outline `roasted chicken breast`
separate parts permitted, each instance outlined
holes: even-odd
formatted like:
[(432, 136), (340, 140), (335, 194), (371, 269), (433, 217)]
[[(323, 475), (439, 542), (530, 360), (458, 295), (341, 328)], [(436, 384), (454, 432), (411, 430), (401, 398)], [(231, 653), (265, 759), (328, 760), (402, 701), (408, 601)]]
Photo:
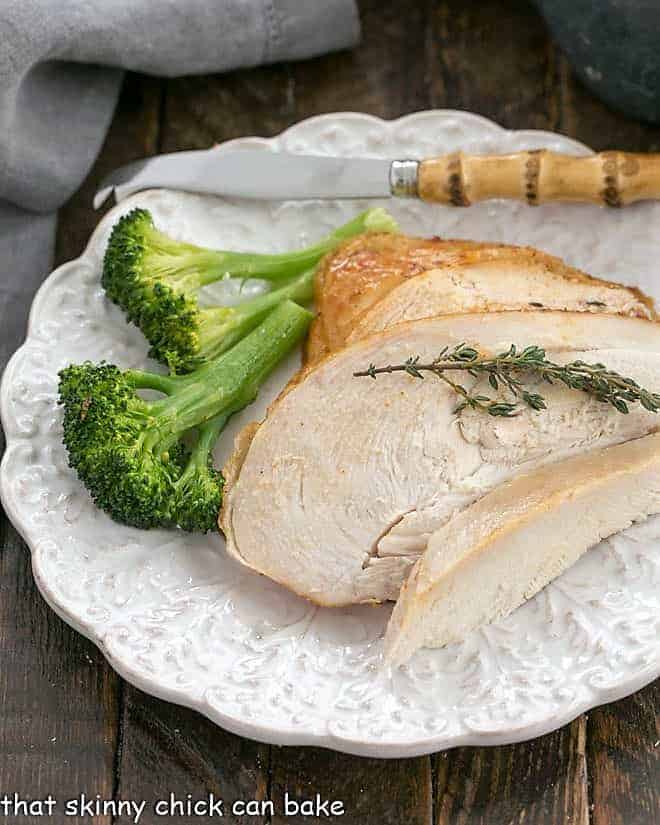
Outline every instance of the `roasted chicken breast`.
[[(401, 362), (413, 354), (431, 360), (444, 346), (467, 342), (493, 352), (532, 342), (547, 349), (555, 360), (599, 361), (655, 391), (660, 390), (660, 326), (646, 320), (617, 316), (535, 311), (455, 315), (400, 324), (343, 349), (302, 374), (272, 406), (263, 424), (246, 430), (228, 467), (221, 523), (229, 551), (236, 559), (321, 605), (342, 605), (395, 598), (430, 536), (451, 518), (503, 482), (549, 462), (644, 436), (658, 427), (658, 417), (636, 406), (625, 416), (587, 395), (558, 385), (544, 386), (548, 409), (539, 414), (527, 409), (515, 419), (494, 418), (468, 409), (456, 416), (456, 397), (446, 384), (432, 378), (421, 380), (399, 373), (374, 380), (352, 376), (369, 365)], [(471, 388), (476, 380), (466, 374), (462, 383)]]
[(315, 298), (318, 315), (311, 329), (306, 349), (306, 363), (313, 363), (347, 343), (401, 321), (459, 312), (552, 309), (614, 313), (646, 318), (655, 318), (652, 301), (636, 289), (597, 279), (564, 264), (560, 259), (528, 247), (466, 241), (410, 238), (402, 235), (370, 234), (351, 240), (323, 260), (316, 279)]

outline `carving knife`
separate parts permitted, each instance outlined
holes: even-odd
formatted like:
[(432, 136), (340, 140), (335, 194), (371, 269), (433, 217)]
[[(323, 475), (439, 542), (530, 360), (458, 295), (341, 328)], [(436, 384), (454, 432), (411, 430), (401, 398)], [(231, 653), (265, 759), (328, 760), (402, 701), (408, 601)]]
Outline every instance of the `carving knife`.
[(207, 150), (185, 151), (162, 155), (138, 161), (117, 170), (104, 179), (94, 199), (94, 207), (99, 208), (113, 193), (118, 201), (138, 191), (150, 188), (166, 188), (221, 196), (263, 200), (276, 200), (417, 197), (425, 201), (457, 206), (468, 206), (476, 202), (496, 198), (516, 199), (535, 205), (548, 201), (579, 201), (611, 206), (621, 206), (639, 200), (660, 198), (660, 154), (634, 154), (614, 151), (582, 156), (565, 155), (542, 149), (503, 155), (472, 155), (456, 152), (425, 160), (388, 160), (288, 154), (265, 150), (226, 150), (213, 148)]

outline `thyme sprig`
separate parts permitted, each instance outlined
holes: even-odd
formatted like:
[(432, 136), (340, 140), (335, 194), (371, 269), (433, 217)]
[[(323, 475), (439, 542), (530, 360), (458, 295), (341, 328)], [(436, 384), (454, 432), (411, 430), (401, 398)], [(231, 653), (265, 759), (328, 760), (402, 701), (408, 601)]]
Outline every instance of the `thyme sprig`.
[[(508, 350), (493, 356), (484, 354), (463, 342), (453, 348), (445, 347), (434, 360), (428, 363), (421, 363), (419, 356), (409, 358), (403, 363), (377, 367), (372, 363), (366, 370), (353, 373), (355, 377), (370, 377), (374, 379), (380, 374), (404, 372), (415, 378), (424, 379), (424, 373), (431, 373), (450, 386), (461, 399), (455, 412), (468, 408), (484, 411), (492, 416), (511, 417), (519, 414), (521, 403), (535, 411), (546, 410), (546, 402), (542, 395), (525, 387), (524, 381), (527, 376), (535, 376), (550, 384), (558, 382), (574, 390), (585, 392), (599, 401), (610, 405), (623, 414), (628, 414), (630, 403), (639, 403), (645, 409), (654, 413), (660, 411), (660, 394), (653, 393), (641, 387), (633, 379), (625, 377), (599, 363), (590, 364), (580, 360), (561, 365), (548, 360), (544, 348), (532, 345), (521, 349), (512, 344)], [(451, 372), (463, 371), (476, 378), (485, 376), (493, 390), (507, 389), (516, 401), (493, 399), (485, 395), (472, 393), (451, 377)]]

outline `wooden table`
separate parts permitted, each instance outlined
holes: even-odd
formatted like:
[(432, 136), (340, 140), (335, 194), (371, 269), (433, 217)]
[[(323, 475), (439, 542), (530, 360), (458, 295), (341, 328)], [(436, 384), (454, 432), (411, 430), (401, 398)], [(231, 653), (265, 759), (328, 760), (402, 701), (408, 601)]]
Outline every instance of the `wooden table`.
[[(298, 796), (318, 794), (344, 800), (346, 813), (332, 820), (347, 825), (560, 823), (568, 825), (647, 825), (660, 821), (658, 682), (626, 700), (593, 711), (554, 733), (524, 744), (493, 748), (464, 748), (419, 759), (384, 761), (352, 757), (317, 749), (269, 747), (228, 734), (193, 712), (150, 698), (119, 679), (94, 647), (57, 618), (39, 597), (31, 576), (28, 550), (3, 516), (0, 593), (0, 791), (38, 799), (51, 792), (60, 799), (86, 794), (149, 801), (174, 793), (180, 798), (205, 798), (210, 791), (227, 798), (274, 799), (277, 808), (285, 790)], [(301, 63), (237, 72), (231, 75), (168, 80), (128, 75), (115, 119), (99, 160), (81, 190), (61, 212), (56, 248), (57, 264), (79, 255), (98, 217), (91, 209), (91, 198), (100, 176), (118, 165), (151, 153), (201, 147), (242, 135), (273, 135), (298, 120), (317, 113), (354, 109), (389, 118), (431, 107), (471, 109), (511, 128), (549, 129), (565, 133), (597, 148), (660, 151), (660, 129), (637, 124), (606, 109), (576, 83), (567, 64), (549, 40), (539, 16), (522, 0), (411, 2), (404, 0), (363, 0), (364, 41), (358, 50)], [(17, 322), (2, 334), (3, 354), (20, 344), (32, 286), (19, 288), (14, 299)], [(273, 823), (313, 821), (275, 816), (224, 817), (229, 822)], [(210, 817), (157, 819), (145, 814), (141, 822), (210, 822)], [(50, 819), (16, 818), (14, 822), (74, 822), (87, 820), (54, 817)], [(129, 816), (95, 818), (98, 823), (129, 823)]]

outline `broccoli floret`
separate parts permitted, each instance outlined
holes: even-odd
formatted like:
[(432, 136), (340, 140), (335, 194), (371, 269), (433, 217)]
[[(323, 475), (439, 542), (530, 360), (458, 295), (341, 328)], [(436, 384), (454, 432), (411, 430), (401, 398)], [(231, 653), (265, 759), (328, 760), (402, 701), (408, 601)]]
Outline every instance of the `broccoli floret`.
[[(189, 531), (214, 530), (222, 495), (222, 477), (212, 466), (211, 453), (215, 440), (229, 417), (252, 401), (265, 378), (304, 335), (312, 314), (291, 301), (283, 302), (233, 348), (186, 376), (169, 376), (134, 370), (122, 371), (115, 365), (86, 363), (69, 366), (60, 372), (59, 402), (64, 408), (64, 442), (72, 465), (97, 505), (117, 521), (141, 528), (178, 526)], [(156, 390), (164, 395), (153, 401), (142, 398), (136, 390)], [(197, 430), (197, 439), (191, 448), (186, 444), (187, 436)]]
[[(113, 228), (104, 259), (102, 282), (108, 296), (124, 310), (129, 320), (140, 328), (151, 345), (150, 354), (177, 372), (186, 372), (227, 349), (260, 321), (268, 310), (286, 297), (301, 302), (311, 299), (313, 269), (324, 255), (346, 239), (366, 231), (397, 231), (396, 222), (385, 210), (378, 208), (364, 212), (314, 245), (298, 251), (273, 255), (211, 250), (172, 239), (155, 227), (150, 213), (143, 209), (135, 209), (121, 218)], [(197, 294), (200, 288), (226, 277), (266, 279), (274, 283), (278, 289), (236, 307), (199, 307)]]

